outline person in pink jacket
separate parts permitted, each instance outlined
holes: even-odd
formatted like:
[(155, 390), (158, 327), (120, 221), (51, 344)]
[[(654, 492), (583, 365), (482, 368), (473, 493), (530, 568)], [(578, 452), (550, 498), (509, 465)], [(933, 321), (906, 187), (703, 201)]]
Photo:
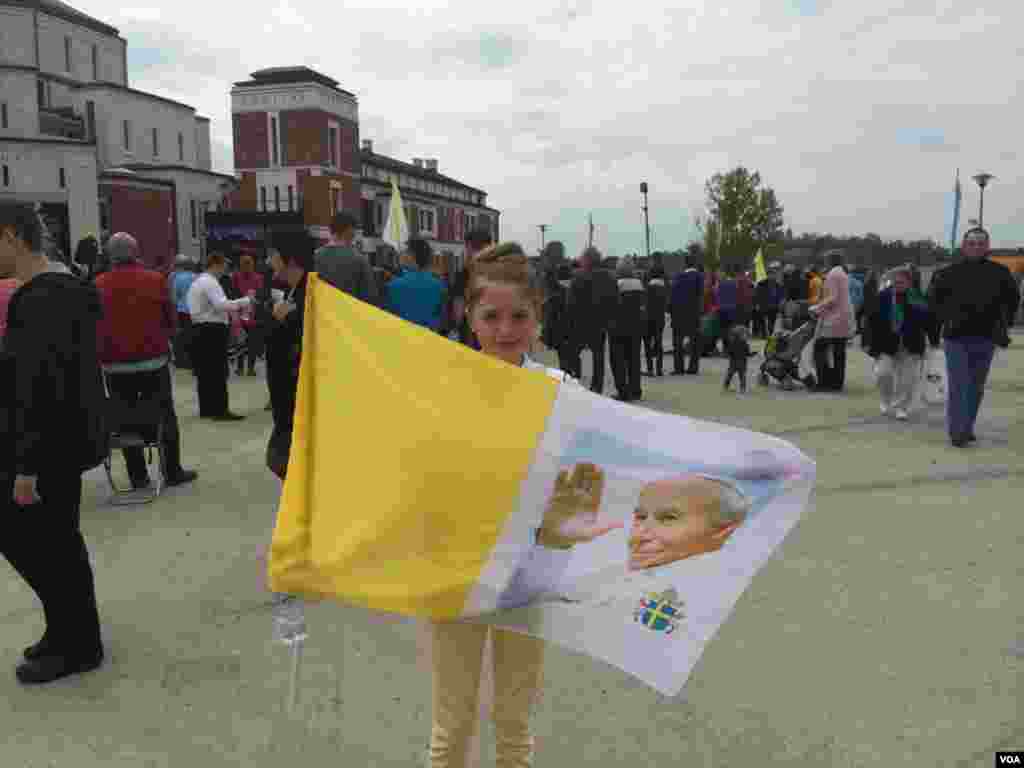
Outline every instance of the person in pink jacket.
[(816, 388), (825, 391), (842, 391), (845, 384), (847, 342), (855, 333), (855, 317), (849, 290), (849, 277), (841, 262), (841, 255), (837, 253), (830, 257), (830, 270), (823, 281), (822, 296), (819, 302), (810, 307), (810, 312), (818, 318), (813, 353), (816, 372)]

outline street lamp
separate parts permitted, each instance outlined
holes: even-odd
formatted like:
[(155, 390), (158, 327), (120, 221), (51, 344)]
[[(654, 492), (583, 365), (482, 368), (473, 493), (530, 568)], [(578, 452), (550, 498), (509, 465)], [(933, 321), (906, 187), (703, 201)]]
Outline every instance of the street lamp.
[(996, 177), (994, 175), (987, 173), (980, 173), (972, 177), (974, 181), (978, 184), (980, 191), (978, 226), (983, 228), (984, 197), (985, 189), (990, 181)]
[(647, 182), (641, 182), (640, 189), (641, 193), (643, 196), (643, 208), (645, 224), (645, 233), (646, 255), (649, 260), (650, 256), (650, 236), (648, 210), (648, 186)]
[(546, 244), (545, 241), (545, 237), (546, 231), (549, 225), (543, 224), (537, 226), (540, 231), (541, 237), (541, 252), (543, 252)]

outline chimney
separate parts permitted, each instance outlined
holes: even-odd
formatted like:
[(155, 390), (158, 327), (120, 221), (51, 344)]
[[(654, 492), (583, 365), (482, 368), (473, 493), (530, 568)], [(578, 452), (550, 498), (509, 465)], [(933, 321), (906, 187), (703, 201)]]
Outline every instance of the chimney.
[(438, 173), (438, 159), (425, 159), (426, 170), (427, 170), (433, 173)]
[(369, 139), (363, 139), (362, 142), (362, 149), (364, 152), (373, 153), (373, 141)]
[(424, 161), (420, 158), (414, 158), (413, 161), (413, 165), (418, 168), (422, 169), (424, 166)]

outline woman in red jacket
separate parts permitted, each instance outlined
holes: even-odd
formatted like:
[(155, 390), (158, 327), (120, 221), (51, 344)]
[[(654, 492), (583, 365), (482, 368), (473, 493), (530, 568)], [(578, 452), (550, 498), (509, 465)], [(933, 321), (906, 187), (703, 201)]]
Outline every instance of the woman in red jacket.
[[(245, 368), (245, 361), (248, 357), (248, 372), (250, 376), (256, 376), (255, 365), (256, 361), (263, 351), (263, 332), (251, 308), (240, 314), (241, 325), (246, 334), (246, 352), (238, 357), (237, 368), (238, 375), (242, 375)], [(251, 254), (245, 253), (240, 257), (239, 270), (232, 275), (232, 281), (236, 291), (240, 297), (248, 296), (254, 298), (262, 286), (264, 278), (260, 273), (255, 270), (254, 258)]]

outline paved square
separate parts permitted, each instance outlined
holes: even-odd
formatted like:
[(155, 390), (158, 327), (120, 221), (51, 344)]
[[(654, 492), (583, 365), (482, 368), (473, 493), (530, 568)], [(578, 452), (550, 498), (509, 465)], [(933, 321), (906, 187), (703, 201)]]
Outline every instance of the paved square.
[[(657, 768), (767, 766), (991, 766), (996, 749), (1024, 749), (1024, 617), (1022, 547), (1024, 539), (1024, 335), (995, 365), (975, 447), (962, 452), (947, 445), (940, 412), (927, 412), (902, 425), (880, 417), (866, 356), (851, 350), (848, 394), (839, 396), (784, 392), (754, 385), (746, 398), (721, 393), (722, 362), (706, 360), (700, 376), (645, 379), (645, 406), (776, 433), (795, 442), (818, 462), (818, 487), (812, 509), (752, 585), (698, 665), (683, 696), (671, 702), (605, 665), (551, 648), (543, 698), (536, 720), (538, 768), (590, 765)], [(87, 474), (82, 525), (92, 549), (109, 662), (96, 673), (42, 688), (22, 689), (12, 673), (23, 647), (39, 638), (43, 619), (34, 598), (6, 564), (0, 565), (0, 725), (0, 765), (4, 768), (279, 766), (289, 757), (299, 766), (422, 766), (429, 725), (429, 678), (418, 653), (420, 627), (325, 603), (312, 607), (298, 714), (282, 713), (288, 670), (287, 651), (272, 644), (269, 605), (259, 558), (269, 538), (279, 488), (262, 461), (270, 424), (263, 379), (232, 377), (232, 409), (249, 417), (236, 425), (198, 421), (192, 376), (175, 374), (185, 466), (201, 470), (195, 486), (172, 489), (151, 506), (111, 507), (102, 471)], [(493, 764), (493, 747), (484, 746), (485, 764)]]

